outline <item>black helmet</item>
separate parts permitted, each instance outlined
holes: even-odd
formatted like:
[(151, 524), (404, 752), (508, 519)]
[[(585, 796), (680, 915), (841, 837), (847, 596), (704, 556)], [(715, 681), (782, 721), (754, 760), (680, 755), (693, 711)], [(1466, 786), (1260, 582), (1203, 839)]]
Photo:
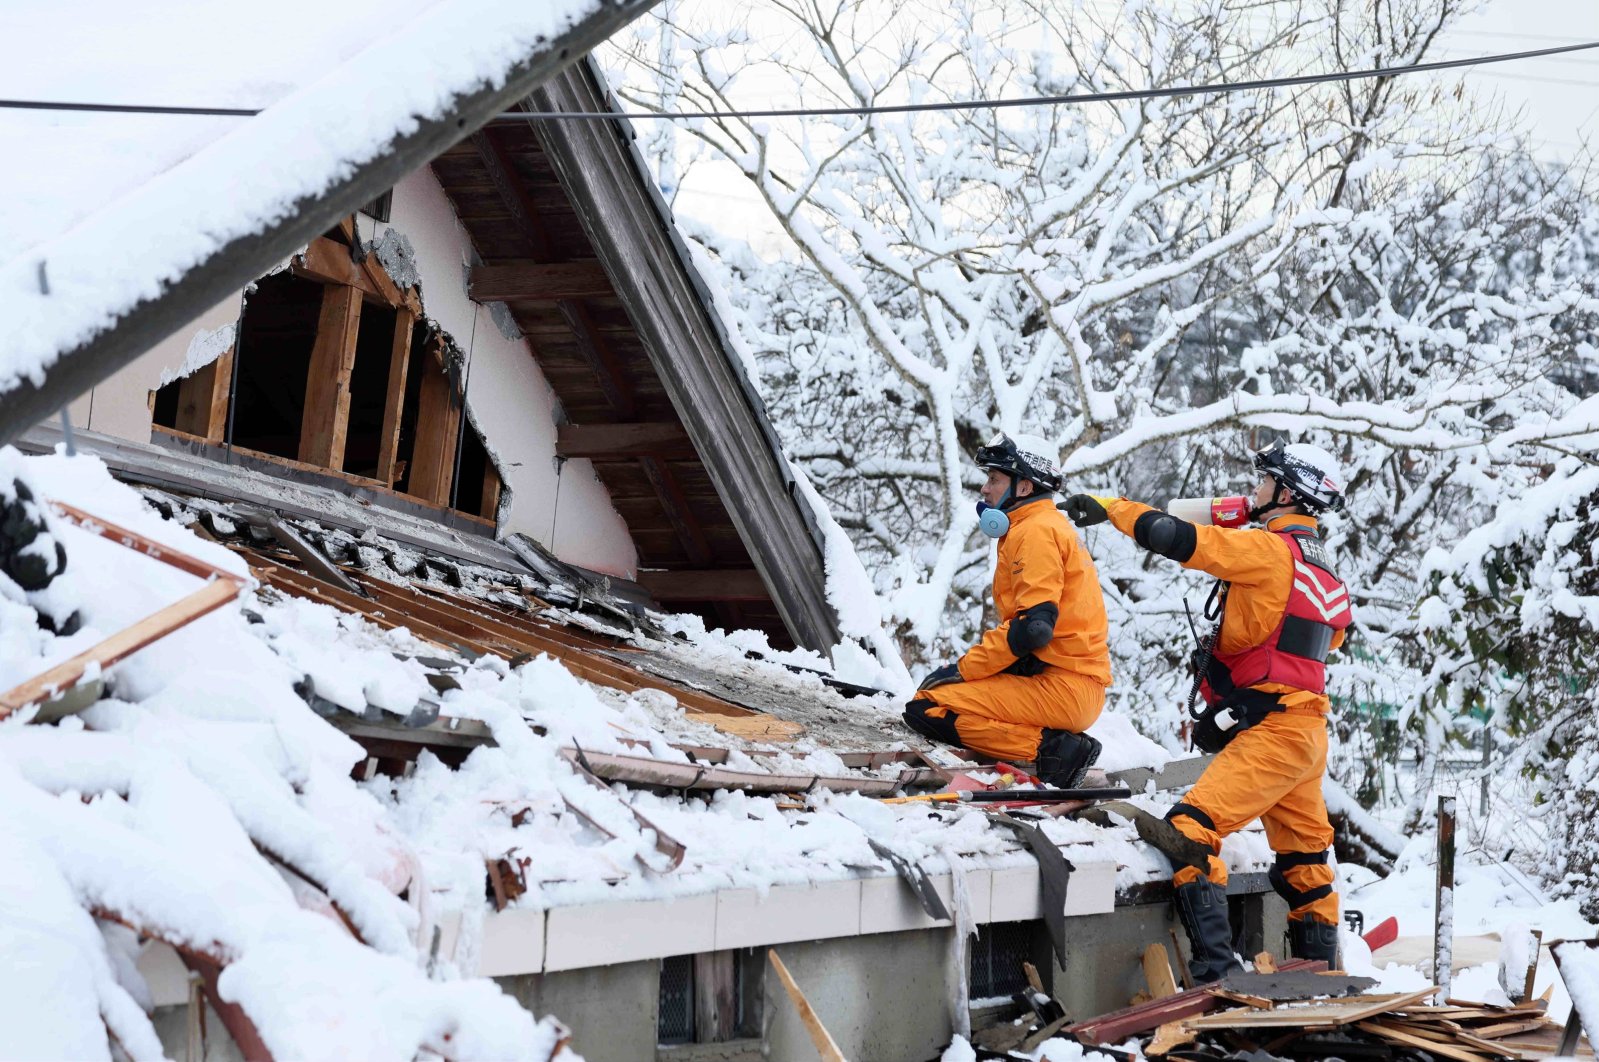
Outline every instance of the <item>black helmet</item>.
[(976, 464), (982, 468), (1001, 471), (1034, 482), (1041, 491), (1052, 492), (1060, 489), (1061, 475), (1057, 462), (1045, 455), (1050, 451), (1048, 444), (1039, 437), (1020, 435), (1013, 437), (1001, 432), (988, 445), (978, 448), (975, 457)]
[(1254, 454), (1253, 462), (1256, 472), (1273, 477), (1279, 487), (1287, 489), (1295, 500), (1309, 512), (1341, 511), (1345, 504), (1341, 475), (1331, 454), (1319, 447), (1302, 443), (1286, 445), (1279, 440)]

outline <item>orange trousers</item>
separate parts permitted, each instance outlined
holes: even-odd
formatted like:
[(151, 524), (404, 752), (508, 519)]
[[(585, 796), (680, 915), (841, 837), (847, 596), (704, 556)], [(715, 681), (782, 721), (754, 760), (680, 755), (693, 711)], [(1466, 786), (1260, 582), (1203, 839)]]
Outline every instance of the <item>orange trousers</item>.
[[(1182, 834), (1210, 848), (1208, 878), (1221, 886), (1228, 881), (1227, 867), (1219, 857), (1222, 838), (1239, 830), (1258, 817), (1262, 820), (1270, 848), (1278, 855), (1271, 875), (1273, 887), (1288, 901), (1292, 920), (1309, 915), (1323, 923), (1338, 925), (1339, 899), (1332, 889), (1334, 874), (1325, 857), (1334, 840), (1322, 791), (1328, 744), (1325, 718), (1317, 708), (1293, 708), (1267, 715), (1262, 722), (1240, 733), (1217, 756), (1168, 817)], [(1200, 869), (1184, 866), (1174, 874), (1174, 884), (1181, 886), (1202, 876)]]
[(1039, 675), (1027, 677), (1002, 673), (975, 681), (949, 684), (915, 694), (919, 700), (933, 702), (933, 706), (919, 709), (930, 720), (952, 719), (960, 745), (1001, 760), (1033, 761), (1044, 728), (1084, 732), (1101, 716), (1105, 698), (1105, 686), (1093, 679), (1052, 665)]

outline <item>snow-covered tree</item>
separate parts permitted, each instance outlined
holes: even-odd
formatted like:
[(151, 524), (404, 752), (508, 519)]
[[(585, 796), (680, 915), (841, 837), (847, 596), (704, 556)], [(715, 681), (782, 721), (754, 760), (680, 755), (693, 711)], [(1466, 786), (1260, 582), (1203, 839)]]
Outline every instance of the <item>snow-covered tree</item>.
[[(1281, 434), (1326, 446), (1345, 462), (1352, 506), (1326, 528), (1357, 601), (1357, 628), (1333, 673), (1338, 736), (1335, 770), (1367, 798), (1403, 799), (1373, 767), (1411, 745), (1426, 759), (1448, 737), (1450, 721), (1423, 701), (1429, 680), (1413, 652), (1421, 559), (1536, 483), (1599, 419), (1580, 399), (1599, 373), (1593, 344), (1599, 225), (1580, 176), (1531, 163), (1508, 118), (1447, 80), (1396, 76), (1212, 96), (1181, 96), (1103, 104), (802, 118), (705, 118), (648, 126), (669, 195), (693, 166), (718, 165), (758, 200), (787, 247), (773, 262), (708, 218), (682, 217), (731, 295), (734, 320), (787, 446), (852, 535), (910, 660), (926, 664), (962, 648), (980, 627), (993, 549), (975, 532), (973, 449), (997, 430), (1042, 434), (1060, 444), (1069, 490), (1114, 491), (1158, 503), (1174, 496), (1234, 493), (1248, 485), (1248, 451)], [(676, 111), (767, 106), (847, 107), (1142, 89), (1398, 65), (1425, 60), (1462, 3), (1386, 0), (1354, 12), (1335, 0), (1157, 0), (1121, 5), (1018, 0), (876, 3), (853, 0), (781, 0), (740, 8), (673, 0), (614, 53), (620, 95), (634, 107)], [(1115, 532), (1089, 531), (1111, 614), (1116, 704), (1173, 744), (1189, 682), (1183, 594), (1202, 601), (1205, 584), (1148, 557)], [(1360, 706), (1382, 706), (1394, 719), (1378, 727)]]
[[(1435, 588), (1419, 609), (1426, 647), (1432, 657), (1430, 701), (1444, 716), (1453, 718), (1470, 708), (1485, 713), (1506, 753), (1493, 769), (1498, 787), (1520, 773), (1535, 784), (1537, 830), (1521, 831), (1520, 844), (1539, 837), (1543, 850), (1526, 853), (1558, 892), (1578, 897), (1586, 918), (1599, 918), (1599, 709), (1599, 535), (1599, 463), (1570, 457), (1559, 462), (1544, 482), (1502, 506), (1490, 522), (1470, 533), (1453, 549), (1436, 549), (1427, 557), (1426, 572)], [(1599, 436), (1589, 440), (1588, 449), (1599, 448)]]

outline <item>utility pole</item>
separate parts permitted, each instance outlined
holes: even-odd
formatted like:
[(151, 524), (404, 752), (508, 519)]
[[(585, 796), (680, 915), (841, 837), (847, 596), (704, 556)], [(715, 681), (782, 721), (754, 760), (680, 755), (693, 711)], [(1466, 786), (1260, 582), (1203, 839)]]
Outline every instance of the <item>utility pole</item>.
[(1437, 1002), (1441, 1004), (1449, 998), (1452, 975), (1453, 895), (1455, 880), (1455, 829), (1457, 802), (1455, 796), (1439, 796), (1437, 813), (1437, 870), (1435, 904), (1434, 979), (1439, 988)]

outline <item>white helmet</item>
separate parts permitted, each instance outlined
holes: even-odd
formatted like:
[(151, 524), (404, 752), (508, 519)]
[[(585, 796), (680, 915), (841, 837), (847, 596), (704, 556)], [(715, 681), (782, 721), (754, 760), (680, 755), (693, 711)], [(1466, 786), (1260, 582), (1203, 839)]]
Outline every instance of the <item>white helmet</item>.
[(1254, 467), (1260, 473), (1272, 476), (1280, 487), (1288, 490), (1295, 500), (1311, 513), (1342, 510), (1345, 501), (1342, 475), (1333, 456), (1322, 448), (1305, 443), (1285, 444), (1278, 441), (1254, 454)]

